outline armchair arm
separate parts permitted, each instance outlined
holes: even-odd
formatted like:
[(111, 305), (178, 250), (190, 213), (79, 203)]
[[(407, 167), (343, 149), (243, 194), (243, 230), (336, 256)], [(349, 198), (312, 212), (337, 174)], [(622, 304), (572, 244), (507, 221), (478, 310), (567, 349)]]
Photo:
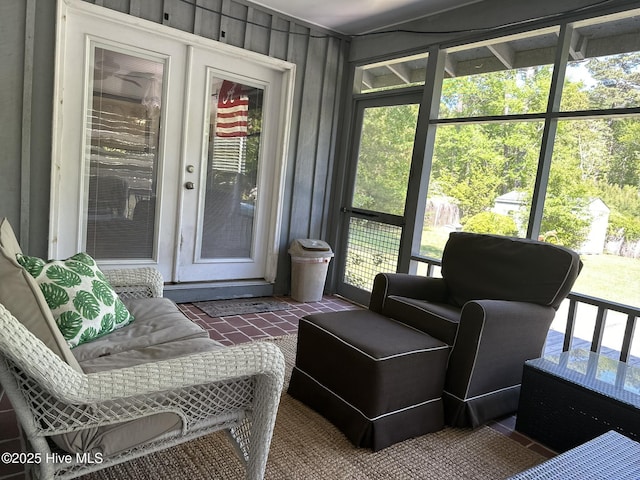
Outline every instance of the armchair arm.
[(164, 283), (162, 275), (157, 269), (150, 267), (142, 267), (142, 268), (102, 270), (111, 285), (121, 298), (135, 298), (162, 297)]
[(376, 312), (381, 313), (383, 309), (385, 301), (388, 296), (395, 295), (429, 301), (441, 303), (445, 302), (447, 289), (445, 281), (441, 278), (420, 276), (418, 275), (394, 273), (378, 273), (374, 279), (373, 287), (370, 299), (369, 309)]
[(555, 313), (554, 308), (530, 303), (496, 300), (477, 300), (468, 302), (463, 306), (456, 339), (450, 357), (445, 390), (462, 399), (466, 399), (489, 392), (517, 385), (521, 382), (523, 364), (526, 360), (539, 357), (544, 346), (547, 334)]

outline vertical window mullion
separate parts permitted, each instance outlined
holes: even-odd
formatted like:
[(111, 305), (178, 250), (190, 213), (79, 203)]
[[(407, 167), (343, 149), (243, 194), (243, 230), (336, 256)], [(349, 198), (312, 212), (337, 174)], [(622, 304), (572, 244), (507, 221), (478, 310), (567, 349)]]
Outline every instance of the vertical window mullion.
[(559, 110), (572, 37), (573, 27), (568, 24), (562, 24), (559, 34), (559, 47), (556, 52), (554, 68), (551, 81), (549, 97), (545, 118), (545, 123), (542, 136), (539, 161), (533, 194), (527, 232), (527, 237), (537, 239), (540, 232), (552, 158), (558, 119), (557, 114)]
[(446, 52), (435, 45), (430, 49), (425, 77), (425, 84), (418, 117), (407, 196), (405, 211), (406, 224), (404, 229), (398, 265), (398, 270), (402, 272), (416, 273), (415, 266), (411, 265), (411, 256), (415, 251), (419, 254), (420, 250), (431, 164), (434, 146), (436, 125), (430, 123), (431, 119), (438, 118), (438, 113), (442, 84), (445, 68)]

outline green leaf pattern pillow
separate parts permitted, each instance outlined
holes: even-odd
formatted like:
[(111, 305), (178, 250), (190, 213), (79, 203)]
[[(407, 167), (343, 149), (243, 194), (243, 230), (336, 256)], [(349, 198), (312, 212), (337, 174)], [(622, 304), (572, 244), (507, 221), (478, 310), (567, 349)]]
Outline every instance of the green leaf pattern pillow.
[(41, 289), (62, 334), (71, 348), (96, 339), (128, 324), (134, 319), (108, 282), (92, 257), (85, 253), (79, 253), (65, 260), (50, 260), (46, 262), (40, 258), (18, 255), (17, 260), (35, 279)]

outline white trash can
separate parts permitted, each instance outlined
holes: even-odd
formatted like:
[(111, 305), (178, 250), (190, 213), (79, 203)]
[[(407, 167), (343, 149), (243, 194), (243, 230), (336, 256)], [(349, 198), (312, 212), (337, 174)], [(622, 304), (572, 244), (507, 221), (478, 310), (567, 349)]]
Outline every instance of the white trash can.
[(291, 280), (291, 297), (295, 300), (301, 302), (313, 302), (320, 301), (322, 298), (329, 262), (334, 255), (329, 244), (321, 240), (307, 239), (297, 239), (292, 242), (289, 251), (292, 263)]

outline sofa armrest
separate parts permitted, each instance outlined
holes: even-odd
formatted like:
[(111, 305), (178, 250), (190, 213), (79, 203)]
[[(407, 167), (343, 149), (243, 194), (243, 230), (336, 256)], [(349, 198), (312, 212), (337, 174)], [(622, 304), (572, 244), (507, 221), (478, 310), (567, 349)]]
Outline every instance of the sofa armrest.
[(162, 275), (157, 269), (150, 267), (144, 267), (140, 268), (124, 269), (102, 270), (111, 285), (121, 298), (125, 299), (134, 298), (155, 298), (163, 296), (163, 289), (164, 283)]
[(44, 406), (47, 412), (67, 411), (78, 412), (68, 417), (60, 413), (46, 430), (46, 435), (53, 435), (137, 419), (159, 413), (174, 413), (183, 419), (183, 428), (188, 429), (201, 417), (213, 415), (212, 411), (218, 410), (217, 416), (226, 411), (231, 416), (233, 411), (248, 409), (265, 420), (275, 416), (284, 381), (285, 366), (283, 354), (275, 344), (268, 342), (254, 343), (199, 353), (173, 359), (83, 375), (75, 372), (63, 381), (45, 382), (41, 376), (39, 384), (53, 395)]
[(543, 350), (547, 334), (555, 313), (552, 307), (523, 302), (495, 300), (477, 300), (467, 302), (462, 309), (457, 335), (450, 357), (445, 390), (461, 399), (466, 399), (504, 388), (508, 388), (521, 383), (522, 367), (526, 360), (539, 357)]
[(378, 313), (382, 312), (386, 298), (392, 295), (406, 297), (438, 303), (445, 303), (447, 288), (444, 279), (440, 278), (398, 273), (378, 273), (374, 279), (373, 287), (369, 304), (369, 309)]
[(265, 376), (270, 378), (274, 387), (281, 389), (285, 370), (284, 357), (280, 349), (272, 342), (253, 342), (242, 345), (221, 348), (212, 351), (202, 352), (157, 362), (152, 362), (125, 368), (88, 374), (85, 381), (76, 392), (80, 396), (74, 400), (86, 403), (102, 402), (143, 395), (149, 395), (164, 391), (255, 376)]
[[(229, 410), (243, 408), (240, 403), (252, 403), (256, 409), (260, 404), (273, 411), (277, 407), (284, 380), (285, 365), (283, 353), (275, 344), (268, 342), (256, 342), (197, 353), (166, 360), (88, 374), (80, 373), (65, 363), (0, 305), (0, 329), (7, 334), (0, 337), (0, 379), (6, 389), (11, 388), (15, 398), (23, 398), (22, 406), (13, 405), (19, 415), (28, 419), (26, 411), (31, 410), (36, 420), (25, 421), (32, 433), (50, 435), (82, 430), (88, 427), (112, 424), (163, 412), (173, 412), (185, 418), (190, 417), (197, 403), (205, 409), (228, 403)], [(224, 395), (214, 401), (206, 392), (220, 390)], [(11, 370), (21, 371), (23, 381), (18, 385)]]

